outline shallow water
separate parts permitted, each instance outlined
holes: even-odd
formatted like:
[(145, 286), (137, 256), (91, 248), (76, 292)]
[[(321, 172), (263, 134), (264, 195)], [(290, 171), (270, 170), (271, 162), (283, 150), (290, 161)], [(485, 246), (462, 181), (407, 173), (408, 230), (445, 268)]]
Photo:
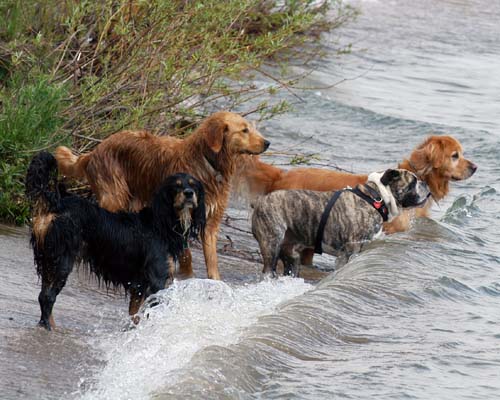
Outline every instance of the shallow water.
[[(160, 303), (136, 330), (125, 330), (127, 302), (123, 296), (100, 289), (82, 272), (73, 275), (56, 303), (55, 317), (61, 328), (50, 334), (34, 328), (39, 315), (36, 299), (39, 289), (25, 230), (0, 226), (0, 306), (4, 311), (0, 317), (0, 387), (4, 398), (162, 399), (185, 398), (289, 398), (312, 399), (324, 398), (497, 399), (500, 387), (500, 201), (500, 76), (496, 71), (500, 70), (500, 4), (484, 1), (369, 1), (355, 2), (364, 10), (357, 22), (339, 32), (343, 42), (353, 42), (353, 54), (335, 57), (337, 33), (328, 38), (331, 56), (317, 64), (318, 71), (303, 85), (319, 87), (316, 91), (299, 93), (304, 100), (293, 112), (265, 124), (261, 129), (272, 141), (271, 150), (321, 155), (318, 164), (335, 166), (366, 173), (395, 165), (431, 132), (452, 134), (462, 142), (466, 155), (480, 167), (468, 181), (453, 183), (450, 195), (432, 210), (433, 219), (420, 219), (409, 232), (389, 236), (373, 242), (342, 269), (319, 281), (309, 270), (305, 280), (286, 278), (275, 281), (260, 281), (256, 243), (248, 232), (248, 206), (235, 200), (219, 242), (223, 283), (200, 279), (178, 282), (158, 295)], [(204, 278), (202, 258), (195, 249), (196, 276)], [(315, 258), (322, 269), (331, 268), (333, 259), (327, 256)], [(290, 160), (288, 155), (275, 155), (265, 159), (279, 164)], [(319, 88), (349, 78), (331, 89)]]

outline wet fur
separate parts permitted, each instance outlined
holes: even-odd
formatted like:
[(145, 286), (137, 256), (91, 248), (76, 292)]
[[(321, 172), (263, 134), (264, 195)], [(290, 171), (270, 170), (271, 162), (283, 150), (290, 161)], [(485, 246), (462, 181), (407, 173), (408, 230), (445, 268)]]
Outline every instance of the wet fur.
[[(110, 136), (89, 153), (76, 157), (66, 147), (59, 147), (56, 151), (56, 157), (62, 174), (74, 177), (87, 179), (101, 206), (111, 211), (124, 210), (137, 210), (150, 203), (152, 195), (165, 177), (179, 171), (187, 172), (203, 183), (206, 195), (207, 219), (206, 235), (203, 241), (203, 247), (208, 277), (214, 279), (220, 279), (217, 263), (216, 244), (220, 222), (227, 204), (230, 190), (230, 185), (236, 166), (244, 154), (259, 154), (266, 150), (269, 144), (253, 126), (238, 114), (227, 112), (218, 112), (205, 119), (191, 135), (184, 139), (167, 136), (156, 136), (144, 131), (125, 131)], [(181, 259), (181, 274), (188, 276), (193, 275), (190, 253)], [(184, 258), (189, 262), (183, 263)]]
[[(31, 204), (33, 222), (31, 240), (37, 272), (43, 282), (39, 298), (41, 313), (40, 325), (50, 330), (53, 325), (52, 310), (57, 296), (64, 286), (75, 263), (82, 262), (107, 286), (122, 287), (130, 294), (129, 314), (135, 314), (146, 297), (164, 288), (169, 274), (168, 257), (176, 259), (182, 254), (184, 244), (188, 238), (194, 238), (203, 233), (205, 222), (204, 193), (202, 185), (191, 176), (184, 174), (177, 174), (166, 179), (153, 196), (152, 205), (137, 213), (129, 212), (112, 213), (100, 207), (92, 201), (62, 192), (57, 184), (57, 162), (50, 153), (43, 152), (34, 157), (29, 167), (26, 179), (26, 194)], [(187, 231), (179, 218), (179, 213), (187, 203), (192, 211), (191, 222)], [(177, 209), (174, 203), (187, 192), (194, 198)]]
[[(260, 161), (258, 157), (246, 157), (241, 166), (241, 173), (235, 174), (235, 186), (241, 192), (248, 195), (252, 198), (278, 190), (301, 189), (306, 190), (325, 191), (338, 190), (348, 186), (354, 187), (367, 181), (368, 175), (362, 174), (355, 174), (316, 168), (293, 168), (288, 171)], [(461, 143), (451, 136), (430, 136), (413, 150), (409, 158), (404, 160), (399, 164), (399, 168), (406, 169), (417, 174), (420, 179), (428, 184), (432, 194), (432, 199), (439, 201), (448, 194), (450, 181), (467, 179), (474, 173), (477, 167), (474, 163), (464, 158)], [(421, 208), (404, 212), (390, 223), (384, 224), (384, 232), (391, 233), (405, 231), (409, 229), (413, 213), (418, 217), (427, 217), (433, 200), (429, 199), (425, 206)], [(305, 249), (302, 259), (303, 264), (312, 265), (313, 253)], [(458, 153), (458, 158), (455, 162), (452, 158), (453, 153)]]
[[(280, 190), (258, 198), (252, 218), (252, 233), (259, 243), (264, 263), (263, 273), (275, 274), (277, 261), (281, 259), (284, 265), (285, 273), (298, 274), (299, 253), (305, 249), (314, 250), (317, 232), (323, 212), (334, 192), (325, 192), (302, 190)], [(363, 243), (373, 238), (382, 229), (383, 219), (377, 210), (366, 201), (350, 191), (342, 191), (331, 210), (325, 228), (322, 242), (327, 253), (337, 256), (337, 266), (344, 264), (351, 255), (359, 251)], [(399, 209), (419, 206), (428, 198), (429, 191), (425, 183), (418, 182), (414, 174), (405, 170), (388, 170), (383, 174), (371, 174), (368, 182), (358, 188), (368, 194), (367, 185), (382, 198), (389, 208), (389, 218), (399, 215)]]

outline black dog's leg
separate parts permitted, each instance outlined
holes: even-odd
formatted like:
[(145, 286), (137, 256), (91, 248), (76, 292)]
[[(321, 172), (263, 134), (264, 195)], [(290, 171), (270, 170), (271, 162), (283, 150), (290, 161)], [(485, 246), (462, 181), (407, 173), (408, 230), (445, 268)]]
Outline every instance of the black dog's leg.
[(38, 298), (41, 310), (41, 318), (38, 324), (48, 330), (55, 328), (55, 323), (52, 314), (53, 307), (57, 296), (65, 285), (68, 277), (73, 267), (74, 262), (74, 258), (65, 256), (55, 268), (44, 268), (42, 272), (42, 289)]
[[(161, 260), (153, 263), (146, 267), (148, 279), (148, 281), (141, 284), (139, 288), (131, 288), (130, 293), (131, 297), (129, 307), (129, 314), (132, 318), (132, 322), (137, 325), (140, 321), (140, 317), (137, 314), (145, 299), (161, 290), (165, 288), (166, 283), (169, 276), (169, 261), (173, 261), (172, 257), (168, 257), (168, 260), (159, 259)], [(158, 299), (153, 299), (148, 304), (148, 306), (153, 307), (159, 304)]]
[(38, 297), (39, 302), (41, 310), (41, 317), (38, 325), (50, 331), (55, 325), (52, 315), (52, 310), (57, 296), (56, 291), (52, 283), (48, 283), (46, 284), (42, 284), (42, 289)]
[(163, 284), (164, 285), (159, 285), (155, 283), (151, 286), (146, 295), (147, 303), (147, 307), (152, 308), (158, 306), (161, 302), (158, 298), (157, 296), (149, 297), (155, 294), (160, 290), (164, 289), (165, 287), (166, 279)]
[(163, 289), (165, 289), (166, 284), (170, 274), (166, 266), (171, 258), (172, 257), (168, 257), (166, 261), (160, 260), (149, 267), (148, 268), (150, 272), (149, 276), (149, 284), (147, 285), (146, 296), (147, 297), (154, 294)]
[(131, 287), (130, 292), (129, 315), (132, 316), (136, 315), (144, 301), (145, 297), (144, 292), (144, 288), (142, 287), (140, 288), (132, 288)]

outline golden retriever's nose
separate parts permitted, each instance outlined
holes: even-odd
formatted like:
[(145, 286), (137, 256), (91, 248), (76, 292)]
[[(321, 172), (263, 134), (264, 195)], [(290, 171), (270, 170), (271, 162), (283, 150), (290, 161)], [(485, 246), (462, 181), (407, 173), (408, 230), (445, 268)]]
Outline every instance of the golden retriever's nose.
[(193, 196), (194, 195), (194, 191), (191, 189), (185, 189), (183, 193), (184, 193), (184, 194), (187, 199), (191, 199)]
[(477, 165), (471, 162), (469, 167), (472, 172), (470, 173), (473, 174), (476, 172), (476, 171), (478, 167), (477, 166)]
[(267, 150), (270, 145), (270, 141), (266, 140), (264, 140), (264, 151)]

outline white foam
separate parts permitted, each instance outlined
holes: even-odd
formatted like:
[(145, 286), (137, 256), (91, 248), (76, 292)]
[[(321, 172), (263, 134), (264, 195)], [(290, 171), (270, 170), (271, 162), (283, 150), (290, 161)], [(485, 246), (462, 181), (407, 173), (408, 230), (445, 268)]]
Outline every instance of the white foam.
[(256, 322), (259, 317), (273, 312), (280, 303), (302, 294), (313, 287), (300, 279), (280, 278), (276, 280), (267, 280), (234, 288), (220, 281), (194, 279), (176, 282), (167, 289), (158, 293), (161, 304), (149, 310), (149, 318), (142, 321), (137, 328), (130, 331), (115, 333), (111, 336), (95, 338), (96, 346), (102, 350), (106, 365), (93, 379), (92, 388), (82, 395), (84, 399), (144, 399), (149, 398), (150, 393), (168, 383), (174, 383), (169, 373), (186, 365), (196, 352), (210, 345), (224, 346), (237, 343), (245, 328)]

